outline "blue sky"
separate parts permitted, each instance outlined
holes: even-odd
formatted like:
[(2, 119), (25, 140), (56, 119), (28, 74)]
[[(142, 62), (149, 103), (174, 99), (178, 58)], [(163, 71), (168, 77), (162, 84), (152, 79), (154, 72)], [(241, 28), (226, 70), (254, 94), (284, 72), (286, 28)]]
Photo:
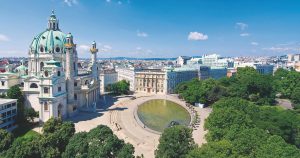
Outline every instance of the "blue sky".
[(80, 57), (89, 57), (88, 47), (93, 40), (97, 42), (101, 50), (98, 57), (114, 57), (118, 56), (135, 57), (176, 57), (180, 55), (194, 56), (212, 53), (216, 53), (226, 56), (246, 56), (279, 55), (289, 53), (300, 53), (300, 0), (294, 0), (174, 0), (52, 0), (0, 0), (0, 56), (26, 56), (33, 37), (46, 29), (48, 18), (53, 8), (60, 21), (60, 29), (65, 33), (72, 32)]

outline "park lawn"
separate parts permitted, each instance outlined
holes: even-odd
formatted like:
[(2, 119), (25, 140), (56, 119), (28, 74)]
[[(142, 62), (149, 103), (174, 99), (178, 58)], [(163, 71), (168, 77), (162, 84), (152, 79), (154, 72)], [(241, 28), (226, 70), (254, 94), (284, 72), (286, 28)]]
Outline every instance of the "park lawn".
[(25, 125), (21, 125), (18, 127), (13, 131), (14, 137), (18, 139), (20, 138), (29, 139), (31, 138), (40, 136), (40, 134), (39, 133), (32, 130), (33, 127), (35, 127), (31, 124), (27, 124)]

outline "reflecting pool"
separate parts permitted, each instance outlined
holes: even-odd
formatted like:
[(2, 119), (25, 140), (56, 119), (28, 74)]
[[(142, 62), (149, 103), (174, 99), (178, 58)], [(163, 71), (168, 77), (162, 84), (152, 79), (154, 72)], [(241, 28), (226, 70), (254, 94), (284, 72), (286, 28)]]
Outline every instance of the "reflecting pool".
[(151, 100), (144, 103), (138, 107), (137, 113), (140, 120), (149, 128), (156, 131), (161, 132), (170, 125), (170, 123), (175, 121), (176, 122), (182, 125), (189, 125), (190, 121), (190, 115), (186, 109), (180, 105), (171, 101), (167, 100), (159, 99), (154, 99), (156, 100)]

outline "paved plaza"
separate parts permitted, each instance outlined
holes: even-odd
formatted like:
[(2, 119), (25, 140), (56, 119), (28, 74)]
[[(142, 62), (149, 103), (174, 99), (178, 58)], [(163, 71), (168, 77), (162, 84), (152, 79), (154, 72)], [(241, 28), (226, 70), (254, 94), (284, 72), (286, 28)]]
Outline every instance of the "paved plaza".
[[(179, 104), (185, 107), (185, 102), (179, 99), (175, 96), (169, 95), (151, 95), (135, 94), (136, 99), (132, 99), (132, 95), (111, 97), (112, 96), (103, 96), (101, 103), (101, 105), (97, 108), (97, 112), (81, 112), (77, 115), (69, 119), (71, 121), (75, 123), (76, 132), (84, 131), (88, 131), (96, 127), (101, 124), (109, 126), (118, 137), (132, 144), (135, 148), (135, 155), (139, 155), (143, 154), (146, 158), (150, 158), (154, 157), (154, 151), (157, 147), (160, 135), (156, 132), (152, 132), (142, 125), (137, 123), (136, 118), (134, 114), (137, 106), (148, 100), (157, 99), (167, 99)], [(202, 109), (195, 106), (195, 110), (196, 110), (200, 116), (200, 123), (196, 125), (193, 132), (193, 136), (196, 143), (200, 145), (207, 142), (204, 137), (207, 131), (204, 131), (204, 121), (208, 116), (211, 111), (210, 107)]]

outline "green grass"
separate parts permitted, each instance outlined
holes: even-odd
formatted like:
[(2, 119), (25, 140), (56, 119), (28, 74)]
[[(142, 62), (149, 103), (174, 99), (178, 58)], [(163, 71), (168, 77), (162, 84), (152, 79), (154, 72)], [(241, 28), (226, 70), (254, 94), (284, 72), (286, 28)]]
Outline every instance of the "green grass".
[(32, 130), (32, 128), (35, 126), (31, 124), (26, 124), (24, 125), (19, 125), (13, 132), (14, 137), (18, 139), (32, 139), (32, 138), (40, 136), (40, 134)]

